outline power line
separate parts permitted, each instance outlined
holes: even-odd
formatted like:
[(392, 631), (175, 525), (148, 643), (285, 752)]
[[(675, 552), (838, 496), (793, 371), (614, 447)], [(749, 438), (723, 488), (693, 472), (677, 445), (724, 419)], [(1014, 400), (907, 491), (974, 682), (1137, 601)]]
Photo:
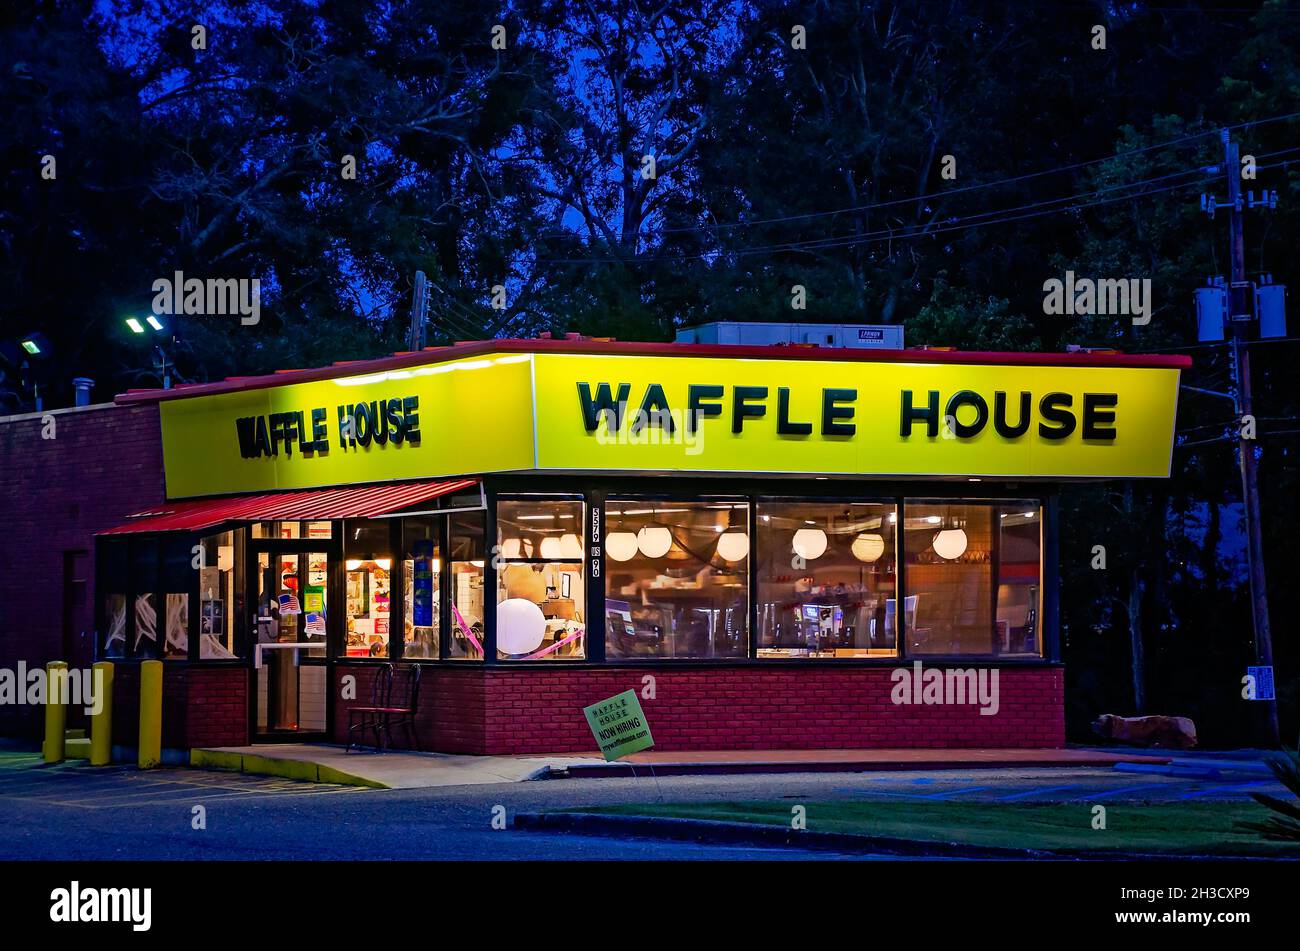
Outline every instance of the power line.
[(635, 264), (691, 261), (731, 256), (743, 256), (781, 251), (815, 250), (933, 236), (990, 224), (1001, 224), (1061, 212), (1078, 210), (1103, 204), (1139, 198), (1200, 184), (1199, 180), (1191, 181), (1090, 202), (1084, 202), (983, 221), (970, 220), (1043, 207), (1122, 188), (1133, 189), (1156, 181), (1193, 173), (1205, 173), (1205, 169), (1195, 169), (1083, 193), (949, 219), (948, 223), (926, 230), (888, 229), (856, 235), (823, 238), (728, 250), (721, 249), (667, 258), (593, 258), (547, 259), (548, 264)]
[[(998, 223), (1002, 220), (1018, 220), (1018, 218), (998, 219), (993, 217), (1063, 203), (1123, 189), (1132, 189), (1162, 181), (1191, 174), (1209, 174), (1205, 168), (1177, 172), (1129, 183), (1124, 183), (1011, 207), (975, 213), (962, 217), (953, 217), (937, 229), (912, 233), (918, 236), (935, 234), (947, 230), (956, 230), (948, 226), (958, 222), (967, 222), (982, 218), (994, 218), (990, 221), (974, 223)], [(767, 248), (797, 250), (802, 248), (833, 247), (857, 243), (862, 239), (879, 237), (887, 240), (896, 237), (909, 236), (906, 229), (887, 228), (861, 235), (848, 235), (791, 242), (780, 245), (771, 245)], [(702, 255), (745, 252), (760, 249), (738, 249), (734, 252), (707, 252)], [(1131, 196), (1120, 196), (1119, 200), (1130, 197), (1139, 197), (1162, 190), (1151, 190)], [(1191, 185), (1197, 182), (1187, 182), (1182, 185)], [(1048, 210), (1070, 210), (1064, 208)]]
[[(981, 189), (995, 187), (1091, 166), (1178, 145), (1221, 132), (1219, 127), (1164, 142), (1126, 151), (1103, 157), (983, 183), (979, 183), (911, 197), (804, 214), (709, 225), (686, 226), (658, 229), (661, 234), (714, 231), (733, 228), (779, 223), (845, 214), (930, 200)], [(1288, 114), (1221, 127), (1232, 130), (1300, 118), (1300, 111)]]

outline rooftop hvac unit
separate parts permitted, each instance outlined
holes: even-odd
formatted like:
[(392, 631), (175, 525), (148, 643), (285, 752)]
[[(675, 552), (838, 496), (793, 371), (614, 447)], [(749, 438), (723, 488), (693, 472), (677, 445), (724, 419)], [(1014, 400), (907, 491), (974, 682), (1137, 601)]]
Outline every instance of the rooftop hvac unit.
[(720, 321), (677, 330), (676, 343), (759, 346), (798, 345), (837, 348), (868, 349), (904, 349), (903, 327), (899, 325), (888, 325), (751, 322)]

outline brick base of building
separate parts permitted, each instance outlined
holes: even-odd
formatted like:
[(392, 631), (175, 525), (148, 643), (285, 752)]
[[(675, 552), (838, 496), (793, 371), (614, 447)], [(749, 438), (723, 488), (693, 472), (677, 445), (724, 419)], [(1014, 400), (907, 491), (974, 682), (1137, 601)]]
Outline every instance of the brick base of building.
[[(658, 750), (941, 748), (1061, 748), (1065, 743), (1062, 667), (998, 667), (997, 713), (983, 716), (978, 704), (894, 704), (893, 668), (674, 668), (670, 667), (582, 668), (557, 666), (554, 670), (424, 666), (414, 744), (400, 727), (393, 736), (393, 747), (468, 754), (592, 753), (596, 749), (581, 708), (631, 688), (638, 691)], [(166, 666), (164, 679), (163, 746), (172, 750), (249, 744), (249, 670), (242, 667)], [(350, 708), (368, 703), (377, 665), (348, 663), (333, 667), (334, 704), (330, 740), (347, 743)], [(114, 671), (114, 744), (133, 748), (138, 742), (139, 666), (120, 663)]]
[[(164, 667), (162, 726), (162, 746), (168, 749), (245, 745), (249, 743), (249, 708), (248, 689), (250, 670), (237, 667), (178, 666)], [(140, 666), (136, 664), (117, 664), (114, 673), (113, 698), (113, 741), (116, 746), (136, 747), (139, 739), (139, 712)]]
[[(995, 715), (982, 715), (978, 705), (895, 705), (891, 700), (893, 668), (716, 668), (557, 668), (553, 670), (424, 668), (414, 746), (422, 750), (480, 754), (525, 754), (594, 751), (594, 743), (581, 708), (628, 689), (638, 690), (658, 750), (885, 748), (1061, 748), (1065, 742), (1062, 667), (998, 668), (998, 709)], [(350, 707), (368, 703), (375, 666), (347, 665), (334, 668), (336, 699), (334, 710), (332, 740), (347, 742)], [(405, 749), (412, 744), (399, 729), (393, 745)]]

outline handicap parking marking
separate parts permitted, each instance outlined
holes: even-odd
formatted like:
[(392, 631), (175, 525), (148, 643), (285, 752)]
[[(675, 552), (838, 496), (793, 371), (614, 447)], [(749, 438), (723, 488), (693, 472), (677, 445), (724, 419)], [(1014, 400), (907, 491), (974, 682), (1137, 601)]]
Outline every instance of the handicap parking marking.
[(1271, 780), (1252, 781), (1233, 783), (1190, 792), (1178, 798), (1183, 799), (1190, 799), (1210, 795), (1217, 792), (1231, 791), (1235, 793), (1243, 793), (1245, 789), (1274, 785)]
[(37, 755), (26, 754), (21, 757), (10, 757), (0, 778), (0, 800), (14, 800), (75, 809), (97, 810), (127, 807), (168, 805), (183, 802), (331, 794), (339, 792), (371, 792), (369, 788), (335, 783), (323, 784), (276, 777), (261, 777), (233, 772), (173, 769), (144, 772), (126, 764), (104, 767), (64, 764), (46, 766)]
[(1148, 789), (1167, 788), (1171, 785), (1167, 783), (1147, 783), (1133, 786), (1122, 787), (1118, 789), (1099, 789), (1091, 793), (1077, 797), (1068, 801), (1077, 802), (1085, 802)]
[(994, 801), (1005, 802), (1014, 801), (1055, 792), (1060, 792), (1074, 789), (1083, 788), (1081, 784), (1074, 784), (1026, 790), (995, 798)]
[[(204, 787), (177, 788), (162, 794), (157, 790), (99, 797), (94, 799), (63, 800), (47, 798), (39, 799), (42, 804), (85, 810), (99, 810), (126, 807), (156, 806), (204, 802), (213, 800), (228, 801), (241, 799), (274, 797), (293, 794), (289, 791), (256, 787), (241, 788), (223, 787), (210, 787), (208, 791), (203, 791)], [(311, 788), (304, 789), (297, 795), (320, 795), (338, 792), (368, 792), (364, 787), (338, 786), (319, 788), (319, 784), (311, 784)], [(134, 798), (143, 794), (154, 798)]]
[(916, 796), (917, 799), (929, 800), (944, 799), (948, 797), (983, 791), (993, 788), (988, 786), (980, 786), (976, 787), (969, 787)]

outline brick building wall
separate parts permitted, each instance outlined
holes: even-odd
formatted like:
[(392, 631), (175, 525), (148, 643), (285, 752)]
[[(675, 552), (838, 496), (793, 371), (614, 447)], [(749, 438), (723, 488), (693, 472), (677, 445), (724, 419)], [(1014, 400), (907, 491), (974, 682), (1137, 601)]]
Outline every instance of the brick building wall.
[[(645, 674), (655, 677), (655, 699), (641, 701), (659, 750), (942, 747), (1058, 748), (1064, 745), (1063, 669), (1058, 666), (1000, 668), (999, 673), (999, 713), (983, 717), (976, 706), (892, 704), (892, 668), (760, 667), (694, 669), (650, 668), (585, 668), (557, 666), (553, 669), (454, 670), (425, 668), (418, 725), (420, 749), (450, 752), (507, 754), (595, 751), (581, 708), (630, 688), (641, 691)], [(351, 666), (336, 670), (336, 679), (346, 673), (357, 676), (357, 702), (336, 701), (333, 739), (345, 742), (350, 705), (367, 702), (374, 668)], [(395, 746), (407, 746), (404, 736), (394, 736)]]
[[(246, 745), (249, 741), (249, 670), (237, 667), (207, 667), (165, 664), (163, 683), (162, 742), (165, 749)], [(114, 670), (113, 705), (113, 744), (134, 748), (138, 744), (140, 664), (135, 663), (116, 663)]]
[[(0, 666), (14, 667), (20, 659), (33, 666), (58, 658), (78, 666), (90, 665), (93, 658), (94, 602), (94, 533), (122, 522), (127, 516), (165, 500), (158, 404), (100, 405), (0, 418), (0, 570)], [(0, 735), (38, 736), (40, 711), (24, 706), (0, 709)], [(65, 570), (86, 582), (65, 586)]]

